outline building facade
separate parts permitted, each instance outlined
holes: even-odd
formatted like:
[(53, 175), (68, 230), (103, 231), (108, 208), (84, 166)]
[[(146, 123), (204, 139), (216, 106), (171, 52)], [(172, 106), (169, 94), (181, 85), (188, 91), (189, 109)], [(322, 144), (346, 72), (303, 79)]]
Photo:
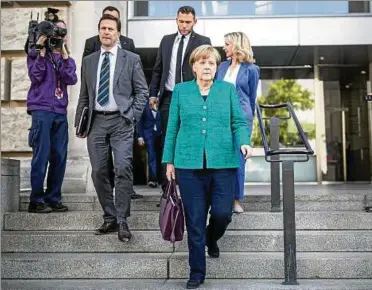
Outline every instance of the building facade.
[[(103, 7), (110, 5), (118, 7), (122, 13), (122, 34), (133, 38), (142, 60), (146, 75), (149, 80), (162, 35), (176, 32), (175, 14), (181, 5), (190, 5), (195, 8), (198, 20), (195, 30), (199, 33), (210, 37), (213, 45), (218, 48), (223, 56), (224, 33), (235, 31), (244, 31), (252, 42), (256, 63), (262, 68), (258, 96), (265, 96), (272, 83), (280, 79), (295, 79), (304, 88), (310, 91), (314, 102), (314, 109), (298, 112), (299, 119), (305, 128), (315, 128), (315, 135), (311, 142), (316, 154), (306, 163), (296, 163), (295, 168), (296, 181), (316, 182), (371, 181), (372, 141), (372, 109), (363, 97), (371, 91), (372, 67), (372, 35), (369, 30), (372, 24), (371, 1), (175, 1), (55, 1), (51, 2), (33, 1), (29, 2), (13, 1), (3, 1), (1, 16), (2, 33), (1, 38), (2, 92), (2, 143), (1, 148), (3, 155), (22, 159), (24, 180), (23, 187), (27, 187), (27, 170), (31, 151), (27, 146), (27, 130), (29, 126), (29, 118), (25, 112), (25, 101), (28, 84), (23, 45), (26, 38), (30, 11), (41, 12), (48, 6), (60, 8), (62, 17), (66, 20), (69, 28), (69, 46), (79, 71), (85, 39), (97, 33), (97, 24)], [(73, 118), (79, 91), (79, 84), (71, 88), (69, 113), (70, 131), (69, 164), (66, 175), (66, 191), (72, 190), (91, 191), (89, 165), (85, 142), (74, 137)], [(255, 156), (249, 161), (246, 169), (248, 182), (264, 182), (270, 179), (270, 165), (265, 162), (262, 149), (255, 147)]]

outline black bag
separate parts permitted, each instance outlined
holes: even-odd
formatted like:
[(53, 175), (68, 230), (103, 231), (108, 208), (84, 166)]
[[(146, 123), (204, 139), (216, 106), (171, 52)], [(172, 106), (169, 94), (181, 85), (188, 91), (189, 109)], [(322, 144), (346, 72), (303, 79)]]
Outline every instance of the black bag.
[(87, 135), (88, 115), (88, 111), (89, 113), (88, 107), (84, 107), (82, 112), (80, 118), (79, 122), (76, 128), (76, 134), (78, 137), (85, 138)]

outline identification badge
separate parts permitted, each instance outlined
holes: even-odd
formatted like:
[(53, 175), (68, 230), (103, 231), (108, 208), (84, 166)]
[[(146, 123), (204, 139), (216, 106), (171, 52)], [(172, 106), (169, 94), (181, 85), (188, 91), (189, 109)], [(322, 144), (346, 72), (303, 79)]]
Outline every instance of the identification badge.
[(56, 98), (57, 96), (57, 99), (62, 99), (63, 97), (63, 93), (62, 89), (58, 87), (57, 89), (56, 87), (55, 94)]

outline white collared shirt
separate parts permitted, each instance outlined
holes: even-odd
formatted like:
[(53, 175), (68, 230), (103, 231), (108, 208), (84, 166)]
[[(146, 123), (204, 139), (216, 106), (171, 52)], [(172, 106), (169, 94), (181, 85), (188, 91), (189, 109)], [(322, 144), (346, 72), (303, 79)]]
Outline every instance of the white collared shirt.
[[(178, 32), (173, 45), (171, 58), (169, 72), (168, 78), (165, 84), (166, 89), (170, 91), (173, 91), (175, 84), (176, 69), (177, 59), (177, 55), (178, 49), (181, 39), (183, 35), (179, 32)], [(181, 68), (183, 63), (185, 53), (190, 37), (191, 33), (189, 33), (189, 34), (185, 36), (183, 43), (182, 61)], [(182, 72), (181, 75), (181, 82), (183, 82), (182, 76)]]
[(96, 91), (95, 110), (100, 111), (119, 111), (119, 109), (114, 98), (113, 91), (114, 72), (115, 72), (116, 61), (118, 52), (118, 46), (116, 45), (108, 51), (111, 53), (109, 54), (110, 64), (110, 73), (109, 94), (109, 101), (106, 105), (102, 107), (97, 101), (98, 92), (100, 79), (100, 75), (102, 63), (104, 58), (104, 54), (106, 51), (101, 46), (101, 52), (98, 64), (97, 77)]

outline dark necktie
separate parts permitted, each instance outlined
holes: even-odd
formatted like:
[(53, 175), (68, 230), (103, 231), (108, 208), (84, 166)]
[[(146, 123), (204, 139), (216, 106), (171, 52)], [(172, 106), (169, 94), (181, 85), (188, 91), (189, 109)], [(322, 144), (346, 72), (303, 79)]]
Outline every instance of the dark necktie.
[(184, 43), (185, 36), (183, 35), (181, 38), (178, 48), (177, 55), (176, 69), (175, 84), (179, 83), (181, 82), (181, 78), (182, 70), (181, 71), (182, 65), (182, 55)]
[(110, 61), (109, 56), (110, 52), (105, 52), (104, 54), (105, 56), (101, 66), (100, 77), (98, 93), (97, 101), (102, 107), (108, 104), (109, 100), (109, 94), (110, 74)]

